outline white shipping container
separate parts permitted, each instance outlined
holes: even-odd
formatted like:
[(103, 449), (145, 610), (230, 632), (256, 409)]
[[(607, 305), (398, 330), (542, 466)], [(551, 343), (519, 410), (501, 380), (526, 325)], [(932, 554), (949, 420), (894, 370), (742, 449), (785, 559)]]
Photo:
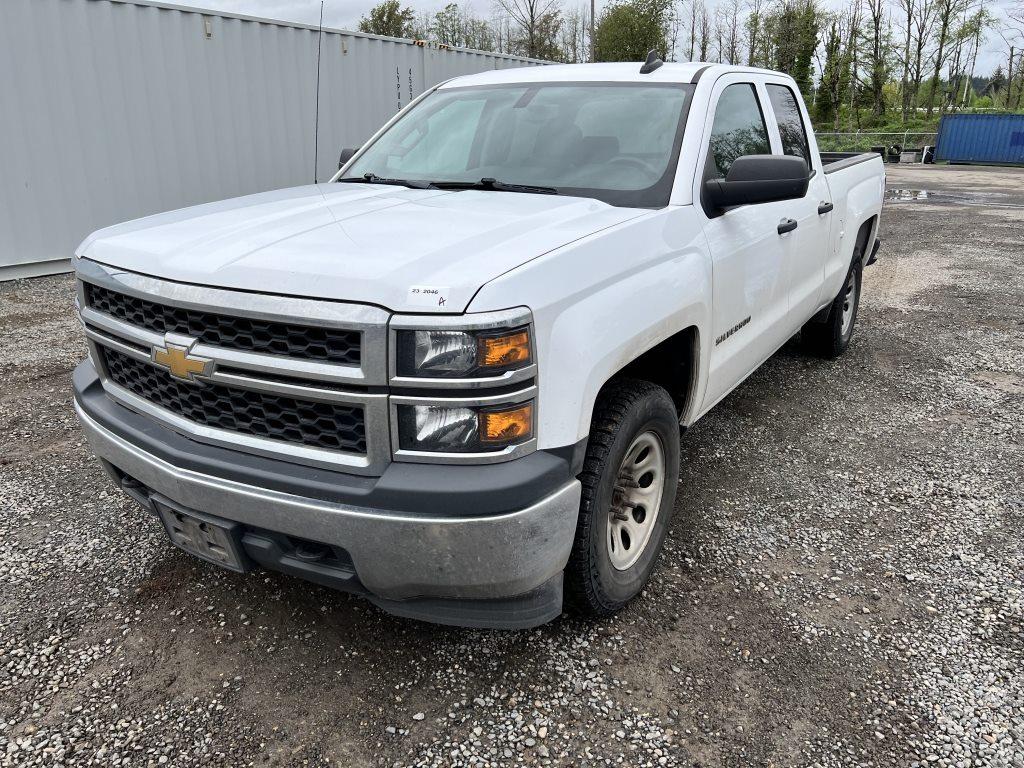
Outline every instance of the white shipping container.
[[(138, 0), (0, 0), (0, 280), (67, 270), (73, 249), (91, 231), (116, 222), (199, 203), (315, 181), (325, 181), (334, 172), (341, 147), (359, 145), (395, 112), (432, 85), (459, 74), (544, 63), (510, 56), (454, 49), (325, 28), (321, 38), (316, 27)], [(315, 141), (318, 37), (320, 45), (319, 141)]]

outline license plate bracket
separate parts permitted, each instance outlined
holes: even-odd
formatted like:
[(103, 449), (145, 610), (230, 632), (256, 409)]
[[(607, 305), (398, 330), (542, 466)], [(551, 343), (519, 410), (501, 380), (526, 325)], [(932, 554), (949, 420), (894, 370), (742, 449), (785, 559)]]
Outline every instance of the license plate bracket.
[(240, 524), (215, 517), (195, 510), (186, 509), (155, 495), (152, 500), (171, 542), (184, 551), (207, 562), (238, 572), (245, 572), (251, 569), (251, 564), (241, 545)]

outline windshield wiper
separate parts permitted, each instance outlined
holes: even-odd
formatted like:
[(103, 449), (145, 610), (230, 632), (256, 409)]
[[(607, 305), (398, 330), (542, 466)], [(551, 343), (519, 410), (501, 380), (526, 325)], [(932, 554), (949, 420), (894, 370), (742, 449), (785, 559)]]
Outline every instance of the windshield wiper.
[(455, 190), (474, 189), (492, 191), (558, 195), (559, 191), (553, 187), (516, 184), (501, 182), (493, 178), (486, 177), (477, 182), (449, 181), (437, 181), (431, 182), (430, 186), (435, 188)]
[(367, 173), (360, 177), (352, 177), (339, 179), (338, 182), (353, 183), (367, 183), (387, 185), (403, 186), (415, 189), (430, 189), (431, 185), (429, 182), (394, 178), (383, 178), (371, 173)]

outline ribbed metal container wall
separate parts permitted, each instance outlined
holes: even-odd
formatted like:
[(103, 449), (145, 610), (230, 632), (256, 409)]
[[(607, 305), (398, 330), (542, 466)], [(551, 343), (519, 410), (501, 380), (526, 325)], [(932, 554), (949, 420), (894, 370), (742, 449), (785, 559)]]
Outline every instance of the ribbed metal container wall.
[[(0, 0), (0, 280), (67, 270), (73, 249), (92, 230), (136, 217), (218, 199), (313, 182), (314, 170), (318, 30), (314, 27), (202, 11), (143, 0)], [(456, 75), (542, 63), (514, 57), (448, 49), (330, 29), (321, 39), (318, 179), (323, 182), (334, 172), (341, 147), (359, 145), (398, 110), (426, 88)]]
[(936, 150), (936, 159), (956, 163), (997, 164), (1024, 164), (1024, 114), (957, 114), (942, 116)]

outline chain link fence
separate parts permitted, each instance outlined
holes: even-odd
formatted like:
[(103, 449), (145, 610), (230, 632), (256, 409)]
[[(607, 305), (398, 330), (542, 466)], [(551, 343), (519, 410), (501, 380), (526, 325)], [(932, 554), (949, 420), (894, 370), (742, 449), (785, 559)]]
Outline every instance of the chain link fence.
[(900, 149), (892, 151), (897, 153), (904, 150), (915, 150), (919, 152), (926, 146), (935, 146), (937, 137), (936, 132), (815, 132), (820, 151), (834, 152), (870, 151), (874, 148), (881, 147), (888, 153), (896, 146)]

